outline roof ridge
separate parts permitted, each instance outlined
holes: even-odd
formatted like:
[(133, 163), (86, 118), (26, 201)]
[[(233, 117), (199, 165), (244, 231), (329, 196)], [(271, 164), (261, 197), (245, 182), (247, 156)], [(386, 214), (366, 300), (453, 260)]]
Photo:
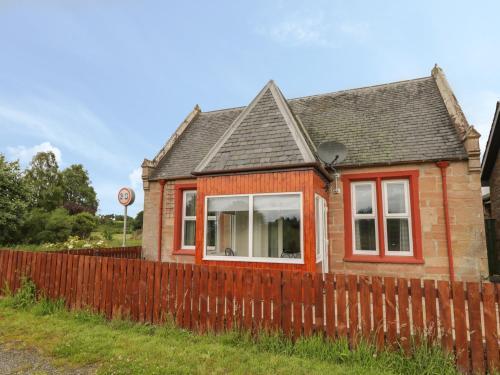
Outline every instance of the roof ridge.
[[(284, 98), (288, 101), (298, 101), (298, 100), (331, 95), (360, 90), (362, 90), (387, 86), (416, 81), (424, 80), (434, 78), (431, 76), (424, 76), (426, 77), (421, 77), (410, 79), (396, 81), (372, 85), (334, 91), (297, 97), (291, 98)], [(241, 105), (243, 106), (238, 106), (225, 108), (221, 108), (208, 111), (203, 111), (200, 113), (206, 114), (242, 109), (246, 109), (246, 105)]]
[(410, 82), (424, 80), (433, 78), (431, 76), (422, 77), (404, 80), (396, 81), (391, 82), (366, 86), (359, 87), (350, 89), (346, 89), (342, 90), (309, 95), (298, 97), (290, 98), (286, 100), (290, 101), (294, 101), (298, 100), (331, 95), (354, 91), (376, 88), (393, 85)]

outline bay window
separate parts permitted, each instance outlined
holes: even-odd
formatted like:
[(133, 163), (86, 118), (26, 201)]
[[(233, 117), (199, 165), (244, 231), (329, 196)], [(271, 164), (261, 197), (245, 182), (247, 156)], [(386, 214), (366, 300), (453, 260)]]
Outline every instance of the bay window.
[(257, 194), (226, 196), (206, 196), (204, 259), (221, 260), (230, 260), (285, 263), (303, 263), (302, 228), (302, 200), (301, 193), (282, 193), (278, 194)]

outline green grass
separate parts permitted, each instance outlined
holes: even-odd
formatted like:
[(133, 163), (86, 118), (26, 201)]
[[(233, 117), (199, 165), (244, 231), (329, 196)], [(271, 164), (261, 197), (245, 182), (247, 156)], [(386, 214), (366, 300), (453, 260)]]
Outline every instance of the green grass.
[(144, 374), (201, 373), (301, 374), (312, 373), (351, 374), (456, 374), (452, 360), (435, 347), (420, 346), (410, 358), (399, 352), (376, 353), (371, 345), (361, 344), (356, 351), (351, 351), (346, 341), (326, 342), (317, 336), (293, 343), (279, 336), (262, 336), (257, 340), (237, 332), (233, 332), (217, 336), (211, 334), (203, 335), (194, 334), (177, 328), (170, 323), (163, 326), (141, 325), (122, 320), (107, 321), (101, 316), (84, 311), (74, 312), (65, 311), (62, 302), (51, 302), (43, 299), (35, 302), (32, 297), (33, 288), (31, 282), (26, 282), (20, 293), (15, 296), (10, 295), (0, 301), (0, 342), (39, 348), (43, 353), (54, 359), (54, 364), (74, 367), (90, 365), (96, 365), (99, 374)]

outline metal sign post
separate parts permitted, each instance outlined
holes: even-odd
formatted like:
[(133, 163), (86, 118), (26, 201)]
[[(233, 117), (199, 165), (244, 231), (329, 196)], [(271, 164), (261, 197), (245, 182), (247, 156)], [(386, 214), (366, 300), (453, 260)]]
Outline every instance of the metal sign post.
[(127, 207), (135, 202), (135, 192), (130, 188), (128, 188), (124, 187), (119, 190), (118, 195), (118, 202), (124, 206), (124, 215), (123, 234), (122, 247), (126, 247), (126, 239), (127, 217)]

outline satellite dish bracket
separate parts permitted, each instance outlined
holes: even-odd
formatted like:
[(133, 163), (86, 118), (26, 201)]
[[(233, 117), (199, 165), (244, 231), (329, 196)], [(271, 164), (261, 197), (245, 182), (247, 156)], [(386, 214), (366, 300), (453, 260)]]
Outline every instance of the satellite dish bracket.
[[(335, 164), (344, 160), (347, 154), (346, 146), (341, 143), (332, 141), (321, 143), (318, 148), (318, 156), (320, 160), (324, 163), (326, 167), (332, 170), (334, 179), (334, 188), (332, 189), (333, 193), (338, 194), (340, 193), (339, 182), (340, 174), (335, 167)], [(327, 183), (324, 189), (328, 192), (331, 188), (331, 183)]]

